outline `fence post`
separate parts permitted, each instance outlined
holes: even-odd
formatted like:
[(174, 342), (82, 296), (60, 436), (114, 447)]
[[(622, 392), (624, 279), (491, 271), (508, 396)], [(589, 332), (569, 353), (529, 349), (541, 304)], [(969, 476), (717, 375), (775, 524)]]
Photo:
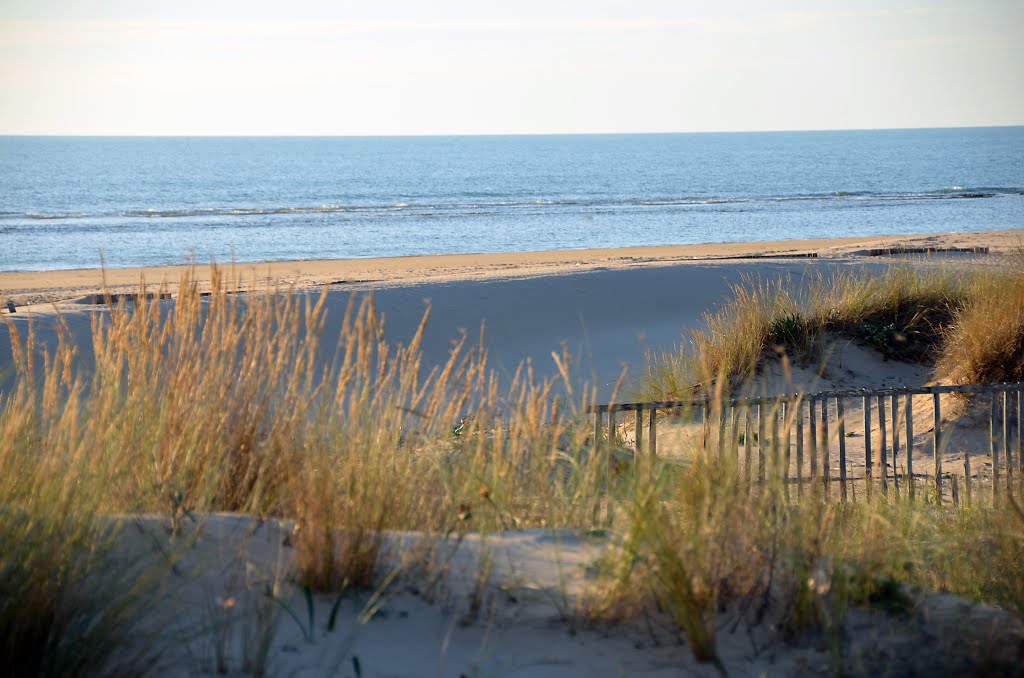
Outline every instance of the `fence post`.
[(719, 420), (718, 443), (718, 458), (719, 462), (724, 461), (726, 434), (726, 414), (725, 410), (726, 406), (726, 399), (723, 395), (719, 400)]
[(818, 477), (818, 459), (817, 430), (815, 398), (811, 397), (808, 400), (808, 421), (810, 469), (810, 476), (811, 486), (816, 492)]
[(1024, 390), (1018, 389), (1016, 396), (1017, 400), (1017, 441), (1018, 463), (1018, 476), (1024, 478), (1024, 449), (1022, 433), (1022, 429), (1024, 429)]
[[(770, 445), (772, 469), (771, 471), (773, 478), (779, 478), (781, 449), (778, 437), (778, 419), (779, 413), (774, 404), (770, 409), (771, 416), (770, 431)], [(776, 404), (780, 402), (776, 399)]]
[(752, 453), (752, 429), (751, 422), (752, 408), (749, 403), (745, 406), (744, 427), (744, 471), (746, 483), (749, 489), (751, 479)]
[(767, 449), (765, 443), (765, 410), (766, 402), (763, 400), (758, 403), (758, 480), (762, 482), (765, 480), (765, 469)]
[(788, 480), (791, 462), (791, 434), (793, 410), (792, 404), (787, 395), (782, 401), (782, 413), (783, 431), (782, 450), (783, 450), (781, 462), (782, 468), (782, 480), (785, 497), (789, 499), (789, 493)]
[(898, 415), (899, 411), (897, 394), (894, 391), (891, 395), (890, 407), (891, 413), (892, 449), (893, 477), (894, 490), (899, 492), (898, 471), (898, 455), (900, 447), (900, 440)]
[(965, 488), (965, 503), (969, 505), (972, 500), (972, 477), (970, 451), (969, 450), (964, 453)]
[(937, 500), (941, 505), (942, 497), (942, 481), (941, 446), (941, 417), (940, 394), (937, 392), (933, 392), (933, 454), (935, 485)]
[(635, 449), (637, 456), (643, 453), (643, 406), (639, 405), (635, 411)]
[(873, 471), (872, 446), (871, 442), (872, 438), (871, 425), (871, 399), (869, 395), (863, 395), (863, 402), (864, 441), (865, 457), (866, 494), (870, 497), (873, 491)]
[(836, 400), (836, 408), (838, 432), (839, 467), (840, 472), (841, 492), (841, 497), (843, 502), (847, 502), (847, 475), (845, 417), (843, 397), (837, 395)]
[(794, 415), (796, 430), (796, 463), (797, 491), (798, 497), (802, 495), (803, 467), (804, 447), (802, 408), (802, 399), (798, 397), (795, 404), (796, 405)]
[(997, 423), (996, 425), (998, 407), (997, 402), (997, 394), (992, 392), (990, 402), (990, 456), (992, 464), (993, 481), (992, 486), (992, 493), (993, 505), (997, 502), (999, 493), (998, 486), (1000, 477), (999, 470), (999, 448), (997, 440)]
[(831, 492), (831, 487), (830, 483), (831, 479), (829, 432), (828, 419), (828, 397), (821, 398), (820, 415), (822, 442), (822, 470), (824, 489), (826, 498), (830, 498)]
[(1012, 493), (1012, 478), (1013, 472), (1012, 457), (1012, 453), (1010, 445), (1010, 428), (1009, 405), (1009, 391), (1005, 390), (1002, 394), (1002, 431), (1003, 455), (1006, 466), (1006, 485), (1007, 493)]
[(885, 400), (884, 396), (880, 395), (876, 397), (878, 410), (879, 428), (879, 437), (880, 445), (877, 458), (879, 463), (881, 474), (881, 486), (883, 493), (887, 493), (887, 456), (886, 449), (887, 443), (885, 405)]
[(906, 436), (907, 443), (906, 460), (907, 483), (909, 496), (913, 498), (915, 493), (913, 469), (914, 437), (912, 401), (912, 393), (907, 393), (905, 402)]
[(648, 438), (649, 452), (652, 458), (656, 458), (657, 454), (657, 429), (656, 425), (657, 419), (657, 408), (653, 407), (650, 410)]
[(737, 466), (736, 470), (738, 474), (739, 454), (739, 425), (740, 407), (734, 404), (731, 408), (731, 433), (730, 454), (732, 458), (732, 462)]
[(702, 452), (706, 455), (708, 444), (708, 439), (710, 435), (710, 427), (708, 407), (709, 400), (705, 399), (702, 403), (701, 408), (701, 415), (702, 431), (701, 446)]

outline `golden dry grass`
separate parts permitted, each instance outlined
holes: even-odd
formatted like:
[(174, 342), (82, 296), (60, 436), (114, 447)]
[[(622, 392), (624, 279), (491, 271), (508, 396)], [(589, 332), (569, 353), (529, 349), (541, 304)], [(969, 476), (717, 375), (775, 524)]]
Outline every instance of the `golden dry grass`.
[[(644, 457), (625, 467), (594, 451), (585, 414), (589, 393), (567, 379), (538, 379), (526, 364), (507, 383), (487, 367), (487, 354), (464, 339), (455, 344), (448, 363), (426, 371), (421, 363), (420, 332), (405, 347), (388, 343), (370, 297), (351, 303), (327, 366), (318, 359), (327, 297), (270, 289), (233, 293), (244, 285), (229, 273), (214, 271), (213, 293), (204, 298), (186, 278), (174, 304), (138, 298), (137, 306), (124, 303), (93, 322), (94, 372), (79, 371), (75, 347), (65, 342), (48, 353), (36, 346), (31, 332), (14, 340), (18, 379), (0, 398), (0, 570), (0, 633), (8, 653), (17, 648), (36, 663), (31, 675), (90, 675), (77, 658), (94, 657), (93, 667), (125, 657), (120, 642), (142, 612), (146, 592), (108, 567), (117, 538), (102, 521), (103, 515), (152, 511), (180, 517), (219, 509), (294, 518), (299, 578), (309, 589), (327, 591), (379, 584), (385, 531), (414, 530), (429, 535), (539, 527), (603, 528), (620, 537), (623, 548), (586, 604), (594, 616), (611, 619), (654, 609), (667, 610), (699, 658), (716, 662), (716, 612), (730, 605), (756, 615), (766, 599), (786, 610), (785, 625), (794, 629), (836, 619), (834, 596), (810, 576), (825, 563), (829, 581), (851, 580), (852, 600), (868, 601), (875, 577), (964, 593), (1024, 610), (1017, 574), (1024, 565), (1024, 523), (1000, 521), (998, 508), (982, 505), (962, 512), (900, 497), (842, 506), (812, 499), (790, 504), (778, 477), (753, 490), (730, 461), (690, 453), (696, 462), (683, 468)], [(770, 331), (771, 321), (794, 309), (775, 283), (764, 283), (745, 296), (738, 326), (723, 309), (716, 318), (722, 352), (708, 364), (756, 358), (729, 335), (744, 325)], [(89, 623), (67, 627), (52, 623), (70, 608)], [(856, 288), (861, 299), (894, 300), (869, 285)], [(880, 305), (857, 302), (846, 318)]]
[(646, 394), (653, 399), (686, 399), (702, 386), (718, 381), (741, 382), (753, 377), (767, 356), (785, 352), (792, 362), (811, 365), (827, 356), (825, 333), (836, 333), (854, 338), (891, 358), (936, 365), (935, 378), (964, 383), (1019, 381), (1024, 373), (1024, 267), (1015, 259), (991, 268), (895, 265), (877, 273), (866, 269), (807, 274), (801, 281), (790, 277), (771, 279), (747, 278), (732, 287), (728, 300), (704, 316), (704, 328), (692, 330), (677, 349), (649, 355)]
[(936, 373), (939, 378), (958, 384), (979, 383), (1010, 383), (1024, 381), (1024, 265), (1014, 271), (997, 273), (982, 277), (976, 284), (975, 291), (957, 311), (943, 339), (942, 353), (936, 367)]

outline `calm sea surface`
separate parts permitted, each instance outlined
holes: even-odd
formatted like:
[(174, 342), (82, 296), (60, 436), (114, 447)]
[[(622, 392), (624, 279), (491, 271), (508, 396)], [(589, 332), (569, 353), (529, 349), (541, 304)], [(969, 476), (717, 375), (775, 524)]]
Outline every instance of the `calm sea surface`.
[(66, 138), (0, 137), (0, 270), (46, 270), (97, 266), (102, 252), (109, 267), (178, 263), (189, 258), (244, 261), (366, 257), (434, 253), (491, 252), (1024, 228), (1024, 127), (937, 130), (568, 136), (336, 138)]

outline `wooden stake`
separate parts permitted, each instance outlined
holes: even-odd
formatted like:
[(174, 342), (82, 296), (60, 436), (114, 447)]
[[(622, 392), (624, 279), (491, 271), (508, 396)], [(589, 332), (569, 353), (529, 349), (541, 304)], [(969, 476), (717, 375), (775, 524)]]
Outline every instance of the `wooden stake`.
[(913, 413), (912, 406), (912, 395), (907, 393), (904, 407), (905, 409), (906, 431), (907, 449), (906, 456), (907, 484), (909, 496), (913, 498), (915, 493), (913, 467), (914, 441)]
[(830, 498), (830, 492), (831, 488), (830, 483), (831, 478), (829, 440), (828, 411), (828, 398), (821, 398), (820, 419), (822, 431), (822, 468), (824, 487), (826, 498)]
[(744, 453), (745, 458), (744, 463), (745, 473), (745, 477), (748, 488), (751, 480), (752, 454), (752, 426), (751, 422), (752, 410), (751, 406), (747, 405), (745, 409), (744, 426)]
[(738, 455), (739, 445), (739, 424), (740, 410), (739, 406), (731, 406), (731, 437), (730, 452), (732, 456), (732, 462), (738, 465), (739, 459)]
[(996, 425), (998, 407), (997, 400), (997, 394), (993, 393), (991, 396), (990, 407), (990, 456), (992, 464), (992, 472), (993, 476), (992, 491), (993, 505), (998, 501), (999, 489), (999, 448), (997, 438), (997, 423)]
[(894, 488), (898, 493), (899, 488), (898, 475), (898, 455), (900, 447), (900, 441), (898, 415), (899, 411), (898, 402), (898, 397), (894, 392), (891, 396), (890, 408), (891, 413), (892, 449), (893, 480)]
[(761, 401), (758, 406), (758, 480), (763, 482), (765, 479), (765, 473), (767, 450), (765, 441), (766, 433), (765, 411), (767, 403)]
[(788, 479), (791, 461), (791, 450), (792, 404), (788, 399), (783, 399), (781, 404), (782, 410), (783, 433), (782, 446), (782, 481), (785, 495), (788, 500), (789, 494)]
[(842, 397), (836, 397), (836, 407), (838, 431), (839, 465), (841, 488), (841, 497), (844, 502), (847, 501), (847, 475), (845, 422), (844, 403)]
[(873, 490), (873, 464), (871, 444), (872, 435), (871, 430), (871, 401), (870, 396), (866, 395), (863, 398), (864, 445), (865, 455), (866, 491), (869, 498)]
[(942, 481), (941, 446), (941, 424), (940, 393), (933, 393), (933, 448), (934, 478), (937, 500), (941, 505), (942, 491)]
[(881, 474), (881, 485), (883, 493), (887, 492), (887, 465), (886, 450), (887, 444), (886, 427), (885, 400), (884, 396), (878, 395), (877, 399), (879, 426), (879, 433), (880, 443), (878, 457)]
[(710, 435), (709, 408), (708, 402), (706, 399), (701, 407), (702, 438), (701, 443), (702, 450), (706, 453), (708, 445), (708, 439)]
[(649, 452), (653, 459), (657, 457), (657, 428), (656, 424), (657, 420), (657, 408), (651, 408), (650, 411), (648, 438)]
[(771, 414), (770, 427), (770, 443), (772, 470), (773, 479), (781, 476), (780, 470), (780, 465), (781, 449), (778, 438), (779, 431), (778, 426), (778, 412), (774, 405), (770, 409)]
[(969, 452), (965, 452), (964, 457), (965, 483), (965, 505), (969, 505), (972, 501), (972, 482), (971, 461)]
[(641, 407), (635, 410), (635, 450), (637, 455), (643, 454), (643, 408)]
[(802, 407), (802, 400), (797, 398), (794, 416), (796, 428), (796, 465), (797, 491), (798, 497), (802, 495), (803, 468), (804, 446)]
[(1024, 429), (1024, 390), (1017, 390), (1017, 474), (1024, 479), (1024, 435), (1022, 435), (1022, 429)]
[(724, 460), (726, 433), (726, 414), (725, 410), (726, 406), (726, 401), (725, 397), (719, 398), (719, 420), (718, 443), (718, 454), (720, 462)]
[(1004, 391), (1002, 395), (1002, 432), (1003, 454), (1006, 466), (1006, 488), (1008, 493), (1012, 493), (1012, 477), (1013, 473), (1012, 454), (1010, 444), (1009, 391)]
[(815, 400), (814, 398), (808, 398), (808, 405), (809, 443), (810, 469), (810, 476), (812, 487), (816, 487), (818, 479), (818, 457), (817, 430)]

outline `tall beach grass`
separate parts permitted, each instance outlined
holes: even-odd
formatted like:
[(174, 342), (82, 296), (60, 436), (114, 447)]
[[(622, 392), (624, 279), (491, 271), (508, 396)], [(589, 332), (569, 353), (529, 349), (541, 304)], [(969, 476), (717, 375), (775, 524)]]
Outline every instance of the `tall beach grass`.
[(685, 398), (721, 378), (736, 384), (753, 378), (768, 357), (784, 352), (793, 363), (821, 367), (828, 358), (828, 337), (838, 335), (850, 337), (879, 351), (884, 357), (933, 365), (935, 378), (960, 383), (1015, 381), (1021, 379), (1024, 332), (1024, 268), (1014, 259), (992, 267), (893, 265), (881, 271), (864, 269), (809, 272), (802, 277), (761, 278), (749, 277), (732, 286), (726, 301), (703, 317), (703, 326), (690, 331), (676, 350), (649, 353), (645, 395), (658, 400)]
[[(558, 378), (538, 378), (527, 363), (507, 382), (489, 368), (483, 343), (458, 338), (445, 365), (422, 364), (422, 327), (404, 346), (389, 342), (371, 297), (351, 298), (337, 336), (323, 336), (328, 296), (248, 287), (231, 272), (214, 270), (211, 294), (203, 296), (187, 276), (174, 303), (138, 296), (97, 314), (91, 327), (95, 370), (79, 369), (76, 347), (66, 340), (46, 351), (11, 323), (18, 375), (0, 402), (0, 465), (0, 632), (6, 653), (21, 652), (32, 661), (26, 675), (101, 675), (127, 657), (123, 642), (148, 610), (142, 602), (152, 580), (120, 577), (112, 562), (119, 539), (107, 516), (151, 512), (182, 520), (211, 511), (233, 511), (293, 520), (297, 583), (315, 592), (377, 586), (388, 573), (388, 531), (417, 531), (425, 543), (448, 534), (542, 527), (605, 531), (615, 546), (581, 612), (594, 622), (665, 613), (699, 658), (723, 667), (716, 639), (723, 613), (756, 625), (771, 621), (793, 633), (827, 627), (845, 644), (838, 589), (852, 605), (873, 603), (891, 582), (954, 592), (1021, 611), (1024, 521), (1006, 521), (998, 508), (979, 502), (967, 512), (885, 495), (847, 506), (816, 500), (788, 501), (780, 477), (751, 486), (732, 461), (694, 450), (685, 466), (642, 456), (625, 465), (597, 450), (584, 412), (594, 398), (565, 372)], [(758, 355), (731, 335), (755, 322), (764, 336), (760, 349), (779, 338), (772, 323), (808, 308), (784, 283), (764, 283), (745, 294), (734, 322), (726, 308), (711, 318), (719, 330), (707, 336), (706, 368), (753, 367)], [(890, 291), (933, 282), (896, 271), (878, 283), (837, 280), (855, 298), (830, 317), (836, 324), (886, 308), (923, 307)], [(929, 303), (946, 304), (963, 283), (934, 274), (943, 285)], [(147, 663), (128, 663), (127, 674), (142, 672)]]

